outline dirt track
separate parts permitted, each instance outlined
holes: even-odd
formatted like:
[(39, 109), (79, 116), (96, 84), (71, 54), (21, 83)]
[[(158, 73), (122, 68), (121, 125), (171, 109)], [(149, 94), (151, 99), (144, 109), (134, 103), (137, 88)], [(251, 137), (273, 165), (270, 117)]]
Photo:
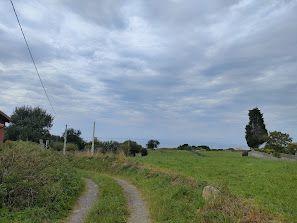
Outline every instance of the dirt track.
[(86, 181), (86, 190), (82, 196), (79, 199), (76, 204), (74, 209), (66, 222), (69, 223), (83, 223), (90, 209), (95, 201), (97, 200), (98, 196), (98, 187), (92, 180), (88, 179)]
[(118, 183), (123, 189), (128, 199), (128, 203), (130, 212), (130, 216), (128, 220), (128, 223), (150, 223), (149, 213), (146, 205), (143, 199), (142, 198), (140, 193), (136, 187), (124, 180), (120, 179), (115, 179)]

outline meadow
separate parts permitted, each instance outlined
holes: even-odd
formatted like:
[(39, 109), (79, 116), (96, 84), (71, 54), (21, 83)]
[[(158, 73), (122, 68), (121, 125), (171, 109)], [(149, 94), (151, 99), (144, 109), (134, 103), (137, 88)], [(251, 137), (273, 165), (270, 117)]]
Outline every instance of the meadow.
[[(148, 205), (152, 222), (188, 223), (233, 222), (297, 222), (297, 193), (295, 186), (297, 182), (297, 162), (263, 160), (250, 157), (241, 157), (240, 153), (235, 152), (162, 150), (150, 151), (148, 156), (127, 157), (122, 153), (98, 153), (91, 157), (89, 153), (70, 153), (65, 157), (59, 153), (52, 151), (41, 150), (38, 144), (23, 142), (7, 142), (0, 147), (0, 212), (1, 222), (63, 222), (69, 214), (76, 200), (83, 190), (83, 178), (91, 178), (99, 187), (99, 198), (93, 206), (87, 217), (86, 222), (117, 223), (126, 223), (129, 216), (129, 210), (123, 190), (116, 182), (114, 178), (124, 179), (135, 185), (141, 192)], [(206, 201), (202, 198), (202, 190), (207, 185), (213, 185), (220, 189), (221, 195), (214, 200)]]
[(241, 157), (241, 153), (235, 152), (214, 151), (204, 152), (196, 152), (171, 150), (160, 150), (156, 151), (151, 151), (147, 157), (130, 158), (131, 162), (136, 162), (150, 168), (166, 171), (171, 171), (184, 176), (192, 177), (199, 182), (206, 182), (221, 188), (227, 188), (233, 194), (247, 199), (251, 199), (255, 204), (261, 206), (269, 212), (281, 215), (285, 217), (286, 221), (293, 222), (297, 222), (297, 192), (296, 188), (297, 182), (297, 162), (264, 160), (251, 157)]
[[(126, 179), (136, 186), (141, 192), (148, 204), (152, 222), (188, 223), (193, 222), (200, 222), (204, 223), (215, 222), (255, 222), (261, 223), (274, 221), (275, 222), (282, 222), (281, 218), (270, 213), (257, 206), (252, 202), (237, 197), (230, 194), (228, 190), (222, 190), (222, 195), (214, 201), (209, 202), (205, 202), (201, 195), (204, 186), (209, 183), (205, 181), (198, 181), (192, 177), (183, 175), (174, 170), (167, 169), (163, 169), (156, 167), (140, 165), (134, 158), (127, 158), (121, 155), (105, 154), (97, 154), (93, 157), (78, 154), (70, 158), (74, 166), (80, 169), (91, 171), (97, 174), (103, 175), (107, 174), (114, 177)], [(135, 159), (145, 162), (150, 157), (139, 157)], [(153, 153), (150, 153), (153, 159)]]

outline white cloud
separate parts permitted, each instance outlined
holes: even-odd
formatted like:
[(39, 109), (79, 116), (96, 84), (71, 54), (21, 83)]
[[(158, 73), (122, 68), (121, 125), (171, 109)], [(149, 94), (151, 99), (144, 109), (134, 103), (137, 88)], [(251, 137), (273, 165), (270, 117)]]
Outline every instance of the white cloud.
[[(245, 0), (237, 1), (233, 0), (201, 2), (193, 1), (125, 1), (121, 4), (114, 0), (91, 1), (29, 1), (16, 0), (15, 4), (41, 74), (59, 115), (56, 121), (53, 131), (57, 133), (62, 132), (65, 122), (83, 130), (85, 138), (90, 134), (88, 123), (97, 120), (105, 124), (101, 128), (104, 137), (126, 135), (144, 138), (140, 134), (157, 135), (161, 138), (167, 139), (185, 139), (195, 142), (217, 140), (214, 144), (228, 144), (234, 133), (238, 137), (237, 144), (244, 144), (243, 131), (247, 115), (247, 110), (255, 106), (263, 108), (269, 126), (289, 131), (295, 137), (292, 126), (297, 120), (295, 113), (297, 86), (296, 78), (297, 40), (296, 12), (297, 2), (272, 0), (267, 1)], [(50, 110), (28, 55), (9, 2), (0, 2), (0, 13), (9, 15), (0, 20), (0, 77), (6, 88), (0, 93), (1, 109), (10, 112), (17, 106), (24, 104), (35, 106), (39, 105)], [(230, 127), (230, 132), (225, 131), (226, 122)]]

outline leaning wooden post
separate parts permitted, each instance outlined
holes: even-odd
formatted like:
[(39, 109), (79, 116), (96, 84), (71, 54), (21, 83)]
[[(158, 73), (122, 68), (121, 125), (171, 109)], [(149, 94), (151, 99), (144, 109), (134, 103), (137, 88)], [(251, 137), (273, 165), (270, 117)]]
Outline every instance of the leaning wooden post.
[(66, 127), (64, 135), (64, 143), (63, 150), (63, 154), (66, 155), (66, 151), (67, 139), (67, 124)]
[(92, 141), (91, 152), (92, 157), (94, 153), (94, 145), (95, 131), (95, 123), (94, 121), (93, 128), (93, 134)]

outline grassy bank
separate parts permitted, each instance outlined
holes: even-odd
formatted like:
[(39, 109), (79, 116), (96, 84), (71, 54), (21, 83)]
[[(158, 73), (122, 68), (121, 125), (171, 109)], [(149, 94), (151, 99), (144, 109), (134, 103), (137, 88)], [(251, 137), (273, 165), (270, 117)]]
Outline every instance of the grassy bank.
[(125, 223), (128, 217), (128, 212), (127, 201), (124, 195), (121, 187), (111, 178), (93, 171), (80, 171), (83, 176), (89, 178), (93, 179), (95, 183), (99, 186), (99, 198), (97, 202), (90, 212), (86, 220), (86, 223)]
[(0, 145), (0, 218), (2, 223), (23, 222), (21, 223), (57, 222), (62, 218), (66, 217), (79, 194), (83, 188), (83, 184), (76, 170), (69, 164), (68, 160), (59, 154), (48, 151), (42, 150), (38, 144), (23, 142), (8, 142)]
[(72, 163), (77, 167), (82, 169), (91, 170), (101, 173), (106, 173), (127, 179), (141, 190), (144, 197), (147, 201), (149, 205), (151, 217), (154, 222), (174, 222), (179, 223), (188, 222), (267, 222), (271, 219), (269, 214), (263, 212), (258, 208), (252, 204), (230, 195), (226, 190), (220, 198), (217, 203), (205, 203), (201, 196), (202, 190), (207, 182), (199, 181), (189, 177), (184, 177), (169, 171), (159, 171), (158, 169), (146, 168), (133, 164), (122, 157), (117, 157), (110, 155), (98, 155), (95, 157), (80, 156), (72, 157)]
[(297, 162), (277, 161), (263, 160), (250, 157), (241, 157), (241, 153), (223, 152), (206, 152), (196, 153), (185, 151), (175, 151), (162, 150), (158, 151), (153, 151), (146, 157), (139, 157), (130, 160), (133, 162), (137, 161), (139, 163), (152, 168), (179, 173), (179, 174), (192, 177), (198, 181), (206, 181), (215, 185), (226, 185), (233, 194), (248, 198), (255, 200), (257, 204), (264, 207), (270, 212), (282, 214), (286, 217), (288, 222), (297, 222), (297, 192), (296, 188), (297, 182)]

